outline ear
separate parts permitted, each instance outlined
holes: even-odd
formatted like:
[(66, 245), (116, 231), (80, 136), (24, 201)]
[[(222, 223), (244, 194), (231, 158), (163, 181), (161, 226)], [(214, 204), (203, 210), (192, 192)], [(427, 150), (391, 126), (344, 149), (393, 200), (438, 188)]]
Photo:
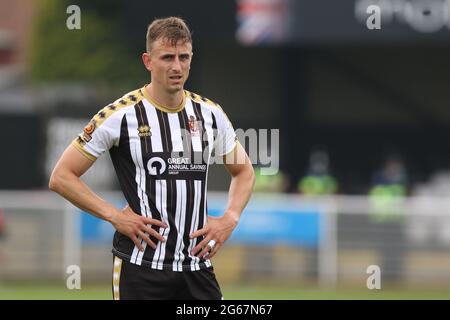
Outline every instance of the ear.
[(152, 70), (152, 63), (150, 54), (146, 52), (145, 51), (142, 55), (142, 60), (147, 70), (151, 72)]

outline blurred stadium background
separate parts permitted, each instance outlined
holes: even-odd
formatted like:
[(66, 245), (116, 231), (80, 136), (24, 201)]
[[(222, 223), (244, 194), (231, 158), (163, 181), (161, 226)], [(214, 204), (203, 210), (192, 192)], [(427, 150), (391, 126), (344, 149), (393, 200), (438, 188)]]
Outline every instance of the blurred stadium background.
[[(297, 1), (293, 0), (173, 1), (134, 1), (0, 0), (0, 133), (3, 143), (0, 160), (0, 299), (110, 299), (112, 227), (83, 213), (47, 190), (48, 177), (61, 152), (82, 129), (92, 115), (113, 99), (149, 81), (147, 72), (141, 67), (140, 54), (145, 49), (145, 30), (152, 18), (173, 15), (182, 16), (193, 30), (195, 56), (186, 88), (221, 103), (236, 128), (279, 129), (279, 151), (270, 155), (274, 164), (279, 162), (280, 170), (276, 175), (264, 176), (259, 169), (269, 165), (260, 158), (255, 161), (257, 176), (256, 191), (234, 234), (213, 262), (226, 299), (450, 299), (450, 149), (448, 143), (450, 132), (450, 59), (450, 2), (443, 0), (395, 0)], [(125, 205), (106, 154), (83, 179), (96, 191), (119, 206)], [(224, 208), (229, 177), (221, 166), (215, 164), (209, 173), (209, 208), (211, 214), (220, 214)], [(81, 266), (82, 290), (67, 290), (68, 265)], [(81, 8), (81, 30), (69, 30), (66, 25), (68, 6), (74, 4)], [(369, 30), (365, 24), (370, 15), (366, 10), (371, 3), (381, 7), (381, 30)], [(377, 265), (381, 271), (381, 290), (369, 290), (367, 267)]]

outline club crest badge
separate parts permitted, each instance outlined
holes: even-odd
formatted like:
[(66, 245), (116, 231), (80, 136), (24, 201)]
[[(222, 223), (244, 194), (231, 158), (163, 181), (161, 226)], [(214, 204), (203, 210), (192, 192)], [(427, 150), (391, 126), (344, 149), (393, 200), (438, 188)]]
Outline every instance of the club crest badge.
[(190, 132), (192, 136), (197, 136), (200, 134), (199, 127), (199, 121), (197, 121), (195, 117), (191, 115), (190, 117), (189, 115), (189, 124), (188, 122)]

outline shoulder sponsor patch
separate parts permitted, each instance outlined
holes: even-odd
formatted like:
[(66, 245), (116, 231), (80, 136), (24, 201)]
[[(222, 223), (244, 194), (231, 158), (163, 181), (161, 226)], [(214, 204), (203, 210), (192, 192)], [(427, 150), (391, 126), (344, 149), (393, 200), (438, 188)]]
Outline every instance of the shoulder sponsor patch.
[(83, 132), (83, 139), (87, 142), (89, 142), (92, 138), (91, 134), (95, 131), (96, 127), (96, 123), (95, 120), (92, 120), (84, 127)]

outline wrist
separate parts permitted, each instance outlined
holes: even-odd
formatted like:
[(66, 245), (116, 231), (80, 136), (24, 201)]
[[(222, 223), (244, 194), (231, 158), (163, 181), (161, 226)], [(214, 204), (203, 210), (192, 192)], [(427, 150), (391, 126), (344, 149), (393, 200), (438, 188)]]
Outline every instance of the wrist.
[(121, 213), (115, 207), (111, 206), (106, 206), (105, 210), (102, 214), (104, 220), (112, 224), (115, 224), (113, 223), (115, 216), (119, 213)]
[(240, 214), (231, 210), (227, 210), (224, 215), (233, 226), (234, 228), (239, 223), (240, 215)]

